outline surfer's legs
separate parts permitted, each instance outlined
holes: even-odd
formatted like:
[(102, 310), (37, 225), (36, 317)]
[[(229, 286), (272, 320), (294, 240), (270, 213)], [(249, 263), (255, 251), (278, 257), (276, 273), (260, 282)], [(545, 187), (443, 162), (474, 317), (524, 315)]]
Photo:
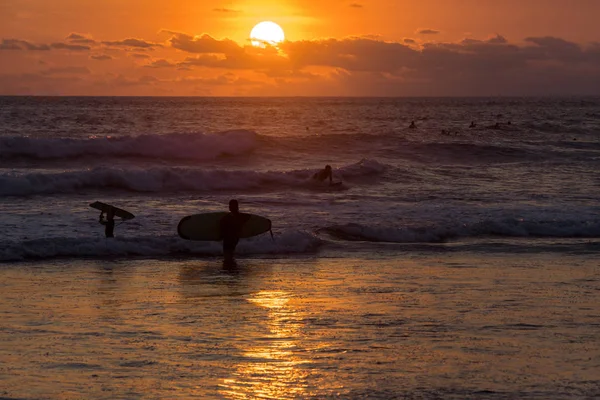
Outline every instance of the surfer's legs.
[(225, 238), (223, 241), (223, 253), (225, 257), (233, 257), (235, 250), (236, 247), (239, 241), (239, 239), (235, 238)]

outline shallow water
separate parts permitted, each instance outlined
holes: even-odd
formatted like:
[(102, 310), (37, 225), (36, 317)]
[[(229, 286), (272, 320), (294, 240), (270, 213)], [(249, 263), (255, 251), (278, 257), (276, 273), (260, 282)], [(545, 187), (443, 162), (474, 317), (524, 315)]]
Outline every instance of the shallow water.
[(4, 265), (1, 270), (0, 387), (2, 396), (10, 398), (110, 399), (161, 398), (456, 398), (512, 399), (517, 398), (591, 398), (600, 395), (600, 325), (599, 321), (600, 271), (594, 255), (570, 255), (542, 252), (521, 255), (445, 249), (437, 251), (410, 251), (390, 257), (380, 252), (358, 253), (342, 258), (329, 254), (296, 258), (240, 259), (237, 266), (225, 265), (218, 259), (58, 260), (53, 262)]

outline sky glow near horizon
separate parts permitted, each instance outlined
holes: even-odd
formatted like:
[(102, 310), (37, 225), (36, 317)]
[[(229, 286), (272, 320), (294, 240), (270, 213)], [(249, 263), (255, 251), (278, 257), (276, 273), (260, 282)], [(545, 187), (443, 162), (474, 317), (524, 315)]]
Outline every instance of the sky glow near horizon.
[[(47, 95), (298, 96), (422, 96), (600, 95), (600, 27), (595, 20), (600, 13), (600, 0), (532, 0), (525, 2), (513, 0), (429, 0), (319, 1), (313, 0), (243, 1), (145, 0), (89, 2), (70, 0), (0, 0), (0, 95), (32, 94)], [(251, 29), (260, 21), (274, 21), (283, 28), (287, 39), (277, 47), (257, 48), (249, 40)]]

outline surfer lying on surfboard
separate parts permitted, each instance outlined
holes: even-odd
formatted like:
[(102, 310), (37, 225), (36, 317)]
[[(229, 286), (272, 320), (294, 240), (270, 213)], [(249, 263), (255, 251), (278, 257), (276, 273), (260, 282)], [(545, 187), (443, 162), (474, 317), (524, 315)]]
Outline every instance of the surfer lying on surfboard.
[(324, 182), (328, 177), (330, 185), (333, 183), (332, 170), (331, 166), (326, 164), (325, 169), (321, 170), (313, 175), (312, 179), (320, 182)]

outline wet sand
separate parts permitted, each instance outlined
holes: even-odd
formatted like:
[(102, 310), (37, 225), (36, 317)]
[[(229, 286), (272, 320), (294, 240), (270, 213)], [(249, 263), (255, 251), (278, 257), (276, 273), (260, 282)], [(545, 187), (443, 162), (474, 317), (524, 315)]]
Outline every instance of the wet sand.
[(219, 259), (64, 260), (0, 265), (0, 398), (35, 399), (262, 398), (509, 398), (592, 398), (600, 394), (600, 270), (594, 255), (541, 254), (501, 255), (463, 252), (415, 253), (395, 257), (360, 254), (344, 257), (316, 257), (239, 260), (238, 266), (224, 266)]

